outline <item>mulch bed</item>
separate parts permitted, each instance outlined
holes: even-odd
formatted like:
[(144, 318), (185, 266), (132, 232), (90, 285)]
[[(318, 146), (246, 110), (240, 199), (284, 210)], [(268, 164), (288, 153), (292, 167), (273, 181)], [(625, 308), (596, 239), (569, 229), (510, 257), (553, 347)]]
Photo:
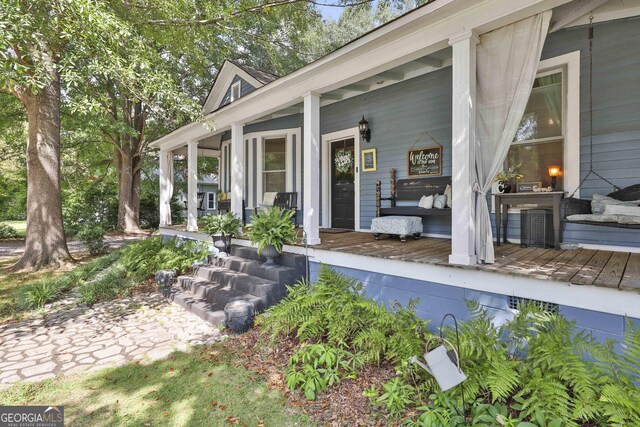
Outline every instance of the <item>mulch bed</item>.
[(380, 426), (401, 425), (400, 421), (388, 419), (383, 411), (378, 411), (362, 393), (374, 386), (378, 389), (382, 383), (396, 375), (394, 369), (387, 363), (379, 367), (369, 365), (364, 368), (356, 379), (345, 379), (318, 395), (316, 401), (309, 401), (298, 391), (291, 391), (286, 387), (285, 376), (290, 358), (297, 346), (296, 342), (289, 338), (282, 338), (274, 348), (265, 344), (266, 338), (260, 336), (260, 329), (256, 327), (243, 335), (235, 336), (221, 344), (230, 353), (235, 355), (236, 365), (266, 377), (270, 387), (281, 390), (291, 405), (296, 407), (309, 416), (317, 423), (324, 426)]

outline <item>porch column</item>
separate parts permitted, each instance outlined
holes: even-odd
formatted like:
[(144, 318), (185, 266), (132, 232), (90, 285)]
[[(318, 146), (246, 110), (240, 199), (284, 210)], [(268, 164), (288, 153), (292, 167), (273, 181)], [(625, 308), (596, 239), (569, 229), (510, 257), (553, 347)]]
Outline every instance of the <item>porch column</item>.
[(172, 152), (168, 150), (161, 150), (159, 157), (159, 185), (160, 189), (159, 202), (159, 210), (160, 220), (159, 224), (161, 227), (171, 225), (171, 212), (170, 205), (173, 189), (172, 191), (173, 157)]
[(198, 145), (198, 141), (188, 141), (187, 145), (188, 175), (188, 197), (187, 195), (188, 206), (187, 231), (198, 231), (197, 218), (197, 212), (198, 206), (197, 201), (197, 180), (198, 182), (197, 171)]
[(244, 219), (243, 205), (244, 195), (244, 151), (243, 124), (235, 124), (231, 126), (231, 161), (229, 167), (231, 167), (231, 212), (241, 219)]
[(466, 31), (449, 39), (449, 44), (453, 47), (452, 70), (452, 219), (452, 252), (449, 257), (449, 262), (453, 264), (466, 265), (476, 264), (475, 245), (475, 197), (472, 187), (473, 181), (476, 119), (476, 48), (480, 38), (472, 31)]
[(314, 93), (310, 93), (304, 96), (304, 118), (303, 122), (304, 128), (303, 143), (304, 141), (304, 155), (303, 164), (305, 177), (303, 191), (304, 197), (303, 214), (304, 212), (303, 226), (306, 233), (307, 243), (311, 245), (320, 244), (319, 230), (320, 212), (319, 210), (320, 190), (320, 96)]

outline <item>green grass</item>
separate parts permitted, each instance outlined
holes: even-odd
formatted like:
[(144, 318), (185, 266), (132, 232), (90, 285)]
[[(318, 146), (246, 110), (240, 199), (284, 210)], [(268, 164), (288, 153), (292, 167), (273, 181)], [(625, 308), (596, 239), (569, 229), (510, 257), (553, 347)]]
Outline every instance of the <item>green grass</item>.
[(285, 406), (285, 399), (280, 390), (270, 390), (265, 379), (233, 364), (233, 356), (215, 346), (208, 349), (198, 349), (191, 353), (174, 353), (166, 359), (147, 365), (135, 364), (99, 371), (89, 376), (62, 377), (31, 384), (20, 383), (0, 392), (0, 401), (4, 405), (65, 405), (66, 425), (112, 426), (116, 425), (139, 426), (227, 426), (231, 425), (264, 426), (277, 426), (312, 425), (311, 421), (298, 411)]
[(18, 232), (19, 238), (25, 238), (26, 236), (26, 220), (15, 221), (11, 221), (7, 220), (8, 221), (0, 221), (0, 223), (3, 223), (9, 225), (15, 229)]

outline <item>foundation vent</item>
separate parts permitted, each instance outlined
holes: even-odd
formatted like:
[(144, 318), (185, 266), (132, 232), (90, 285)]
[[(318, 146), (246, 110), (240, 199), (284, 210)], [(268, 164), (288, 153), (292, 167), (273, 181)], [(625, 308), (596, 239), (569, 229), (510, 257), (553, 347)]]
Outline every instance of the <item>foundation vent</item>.
[(519, 297), (513, 296), (508, 296), (508, 303), (510, 309), (519, 310), (522, 305), (532, 304), (540, 308), (545, 311), (552, 313), (558, 313), (559, 308), (558, 304), (536, 300)]

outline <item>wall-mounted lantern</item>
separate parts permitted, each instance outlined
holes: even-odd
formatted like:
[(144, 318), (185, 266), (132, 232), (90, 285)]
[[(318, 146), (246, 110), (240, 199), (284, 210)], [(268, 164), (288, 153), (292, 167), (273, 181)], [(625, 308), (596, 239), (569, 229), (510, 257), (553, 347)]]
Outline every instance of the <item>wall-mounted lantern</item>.
[(371, 136), (371, 132), (368, 125), (368, 121), (363, 116), (361, 121), (359, 123), (359, 130), (361, 138), (365, 140), (366, 142), (370, 142)]

